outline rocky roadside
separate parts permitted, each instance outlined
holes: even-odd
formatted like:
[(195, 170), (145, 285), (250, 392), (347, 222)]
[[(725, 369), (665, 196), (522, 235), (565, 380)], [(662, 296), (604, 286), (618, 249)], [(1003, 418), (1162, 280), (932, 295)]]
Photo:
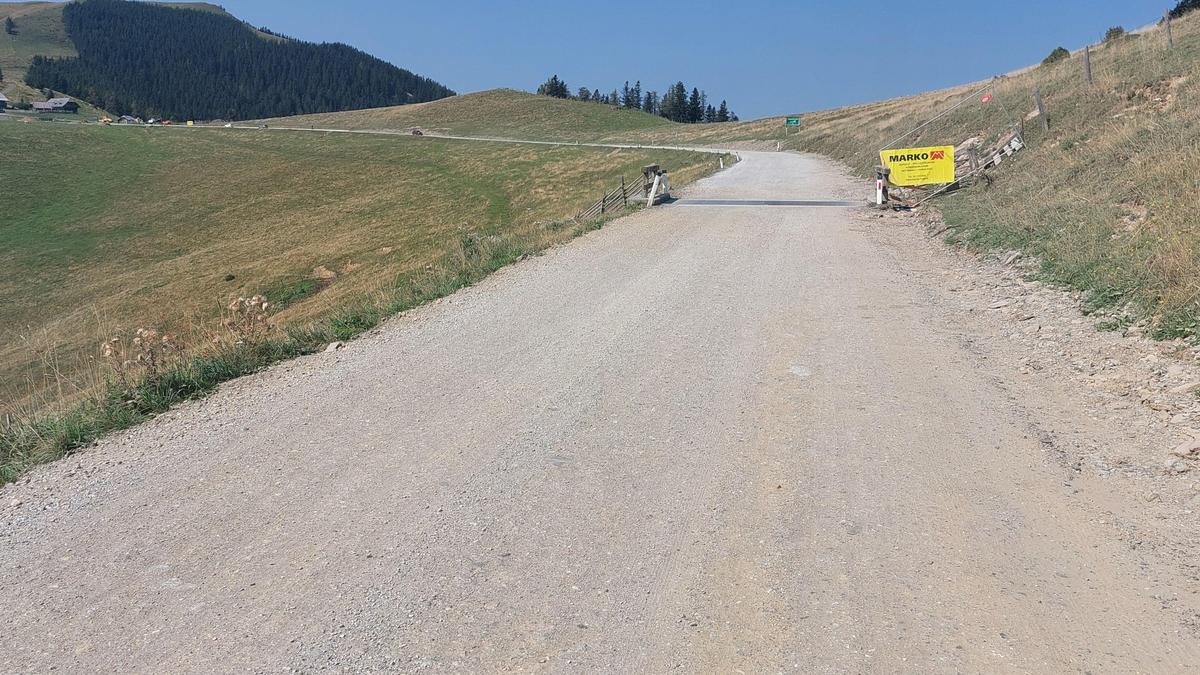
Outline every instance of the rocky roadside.
[[(1188, 593), (1200, 592), (1200, 517), (1200, 347), (1181, 340), (1158, 342), (1147, 337), (1145, 323), (1104, 330), (1113, 324), (1110, 317), (1083, 314), (1083, 294), (1037, 281), (1038, 262), (1011, 250), (981, 255), (944, 242), (945, 227), (936, 211), (880, 212), (873, 209), (861, 213), (862, 228), (883, 245), (900, 267), (923, 285), (936, 318), (971, 352), (1016, 405), (1028, 409), (1031, 428), (1052, 462), (1064, 471), (1063, 487), (1097, 504), (1097, 513), (1129, 547), (1143, 555), (1148, 571), (1161, 564), (1176, 567), (1192, 585)], [(1200, 636), (1200, 616), (1178, 597), (1183, 589), (1167, 587), (1153, 591), (1167, 609), (1175, 609), (1189, 631)]]

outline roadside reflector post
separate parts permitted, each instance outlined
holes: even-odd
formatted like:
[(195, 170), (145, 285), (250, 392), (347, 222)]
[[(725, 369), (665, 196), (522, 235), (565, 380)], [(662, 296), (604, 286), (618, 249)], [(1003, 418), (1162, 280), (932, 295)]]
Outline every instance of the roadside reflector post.
[(876, 167), (876, 203), (879, 207), (885, 205), (888, 200), (888, 190), (887, 185), (889, 170), (886, 166)]
[(662, 171), (659, 165), (656, 164), (643, 167), (644, 186), (646, 191), (647, 207), (653, 206), (655, 198), (660, 194), (660, 186), (663, 198), (669, 198), (669, 176), (666, 172)]

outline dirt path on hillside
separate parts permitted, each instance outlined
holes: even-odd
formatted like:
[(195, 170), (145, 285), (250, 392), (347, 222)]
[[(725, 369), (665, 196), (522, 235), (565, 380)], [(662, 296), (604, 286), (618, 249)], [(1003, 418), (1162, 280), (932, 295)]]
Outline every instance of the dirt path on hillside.
[[(1, 670), (194, 672), (302, 670), (638, 672), (1180, 672), (1200, 668), (1195, 569), (1169, 559), (1195, 556), (1194, 527), (1178, 520), (1187, 478), (1066, 469), (1042, 432), (1069, 432), (1082, 448), (1137, 445), (1122, 433), (1122, 411), (1100, 420), (1089, 399), (1053, 370), (1016, 380), (1027, 347), (999, 338), (1007, 317), (966, 310), (991, 297), (952, 294), (935, 255), (913, 230), (858, 209), (672, 205), (639, 213), (389, 323), (340, 352), (301, 359), (225, 386), (220, 392), (3, 489), (0, 500), (0, 606), (4, 607)], [(687, 197), (717, 199), (847, 199), (864, 192), (827, 162), (797, 155), (746, 152), (744, 162), (687, 190)], [(1134, 521), (1146, 532), (1135, 547), (1120, 524)]]

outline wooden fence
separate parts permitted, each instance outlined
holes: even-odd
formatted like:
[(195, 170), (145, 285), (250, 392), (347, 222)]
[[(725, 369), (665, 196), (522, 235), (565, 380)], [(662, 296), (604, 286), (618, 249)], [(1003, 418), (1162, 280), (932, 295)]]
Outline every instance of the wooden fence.
[(622, 210), (628, 207), (631, 199), (645, 199), (647, 188), (640, 182), (629, 183), (622, 177), (621, 184), (612, 190), (603, 194), (599, 200), (576, 215), (575, 220), (581, 222), (597, 219), (615, 211)]

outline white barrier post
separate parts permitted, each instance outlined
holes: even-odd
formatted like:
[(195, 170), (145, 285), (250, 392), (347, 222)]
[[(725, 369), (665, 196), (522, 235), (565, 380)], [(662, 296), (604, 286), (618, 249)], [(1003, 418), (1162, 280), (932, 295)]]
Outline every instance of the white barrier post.
[(652, 207), (656, 195), (660, 184), (661, 176), (656, 174), (654, 180), (653, 184), (650, 191), (647, 202), (647, 207)]

